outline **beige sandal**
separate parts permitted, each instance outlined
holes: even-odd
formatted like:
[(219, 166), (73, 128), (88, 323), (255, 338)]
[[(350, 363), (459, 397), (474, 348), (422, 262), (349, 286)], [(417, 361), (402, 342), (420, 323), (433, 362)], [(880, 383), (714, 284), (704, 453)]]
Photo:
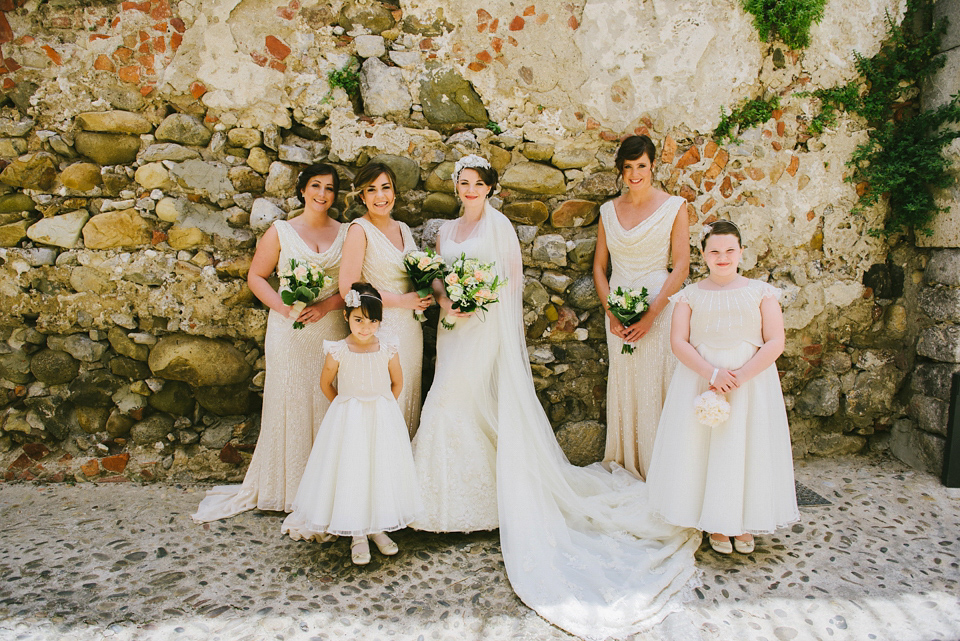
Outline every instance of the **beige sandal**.
[(749, 554), (753, 552), (755, 548), (755, 539), (751, 536), (750, 540), (744, 541), (735, 536), (733, 539), (733, 547), (738, 553), (745, 554)]
[(718, 540), (711, 535), (708, 537), (711, 548), (717, 553), (727, 555), (732, 554), (733, 550), (733, 545), (728, 536), (723, 540)]
[(366, 536), (362, 537), (354, 537), (351, 544), (351, 559), (353, 564), (358, 565), (365, 565), (371, 562), (371, 556), (368, 542)]
[(396, 555), (399, 551), (398, 545), (383, 532), (379, 532), (374, 534), (370, 535), (370, 539), (374, 542), (381, 554), (388, 556)]

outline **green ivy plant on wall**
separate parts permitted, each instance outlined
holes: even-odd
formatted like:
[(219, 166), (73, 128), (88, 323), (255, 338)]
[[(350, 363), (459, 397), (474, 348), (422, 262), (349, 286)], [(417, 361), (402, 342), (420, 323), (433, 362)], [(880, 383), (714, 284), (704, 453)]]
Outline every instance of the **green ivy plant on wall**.
[(943, 208), (937, 205), (933, 190), (953, 185), (949, 162), (942, 154), (942, 150), (960, 135), (960, 131), (944, 126), (960, 123), (960, 94), (954, 95), (949, 102), (934, 109), (922, 110), (917, 99), (919, 83), (945, 65), (945, 56), (937, 55), (941, 40), (947, 29), (947, 19), (942, 19), (928, 29), (914, 25), (930, 25), (930, 0), (909, 0), (905, 17), (899, 25), (888, 15), (887, 39), (874, 57), (866, 58), (856, 52), (856, 66), (863, 80), (839, 87), (818, 90), (812, 94), (821, 100), (821, 111), (809, 124), (810, 133), (818, 134), (835, 122), (837, 109), (856, 113), (865, 118), (871, 127), (868, 140), (857, 148), (848, 164), (853, 170), (847, 180), (864, 185), (855, 211), (861, 211), (886, 199), (891, 210), (883, 228), (871, 230), (870, 234), (886, 236), (909, 229), (928, 234), (930, 222)]
[(771, 99), (767, 100), (760, 98), (750, 100), (727, 115), (725, 108), (721, 106), (721, 119), (714, 132), (713, 136), (716, 141), (721, 143), (727, 140), (736, 143), (740, 141), (735, 135), (740, 131), (766, 122), (772, 115), (773, 111), (781, 106), (779, 96), (774, 95)]
[(754, 16), (754, 25), (761, 39), (766, 42), (772, 37), (778, 38), (792, 49), (802, 49), (810, 44), (810, 27), (823, 19), (827, 0), (742, 0), (743, 9)]
[(325, 99), (327, 101), (331, 100), (333, 90), (338, 87), (344, 90), (356, 107), (360, 99), (360, 75), (356, 68), (356, 60), (351, 57), (347, 64), (343, 68), (331, 70), (327, 74), (327, 80), (330, 90)]

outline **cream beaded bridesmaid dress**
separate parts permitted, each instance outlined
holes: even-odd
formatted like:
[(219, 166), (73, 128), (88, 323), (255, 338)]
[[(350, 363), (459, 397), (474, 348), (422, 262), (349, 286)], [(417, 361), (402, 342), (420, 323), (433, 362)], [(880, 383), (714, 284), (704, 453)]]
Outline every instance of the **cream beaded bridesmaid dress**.
[[(671, 351), (669, 333), (673, 305), (671, 302), (658, 316), (649, 332), (634, 344), (634, 354), (621, 354), (623, 340), (610, 333), (608, 316), (606, 320), (609, 363), (607, 389), (607, 431), (604, 463), (616, 462), (638, 478), (644, 479), (651, 460), (661, 409), (676, 362)], [(620, 286), (638, 289), (646, 286), (650, 302), (656, 297), (668, 276), (667, 264), (670, 250), (671, 232), (678, 210), (686, 201), (676, 196), (669, 198), (647, 218), (632, 228), (626, 230), (621, 224), (612, 201), (605, 202), (600, 211), (613, 270), (609, 282), (611, 292)]]
[[(412, 439), (418, 425), (421, 407), (421, 378), (423, 347), (422, 330), (411, 309), (385, 307), (379, 334), (385, 340), (393, 340), (399, 344), (399, 354), (403, 377), (403, 388), (398, 401)], [(352, 224), (360, 224), (365, 232), (367, 245), (361, 274), (363, 279), (379, 291), (402, 294), (412, 291), (412, 284), (403, 265), (403, 255), (418, 248), (407, 224), (399, 222), (404, 246), (400, 249), (371, 222), (363, 218), (357, 218)]]
[[(321, 390), (319, 373), (324, 361), (323, 344), (325, 340), (339, 340), (348, 334), (347, 325), (340, 311), (328, 313), (319, 322), (306, 324), (303, 329), (293, 329), (293, 320), (271, 310), (269, 314), (265, 342), (266, 370), (260, 432), (256, 448), (242, 485), (216, 487), (209, 491), (193, 517), (196, 522), (206, 522), (229, 517), (253, 508), (289, 512), (311, 450), (316, 431), (329, 405)], [(275, 221), (281, 248), (278, 265), (287, 265), (291, 259), (313, 261), (321, 266), (330, 280), (318, 295), (321, 300), (337, 293), (340, 256), (348, 225), (341, 225), (335, 240), (324, 252), (314, 252), (287, 221)]]

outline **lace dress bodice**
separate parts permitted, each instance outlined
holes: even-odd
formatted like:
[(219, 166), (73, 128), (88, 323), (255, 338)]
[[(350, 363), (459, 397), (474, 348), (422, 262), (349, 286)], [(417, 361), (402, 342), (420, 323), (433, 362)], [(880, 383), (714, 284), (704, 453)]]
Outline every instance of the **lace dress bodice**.
[(351, 350), (345, 340), (324, 341), (324, 351), (338, 361), (337, 384), (338, 397), (355, 398), (362, 400), (370, 400), (381, 397), (392, 398), (391, 383), (388, 367), (389, 361), (398, 350), (395, 343), (381, 341), (379, 350), (372, 352), (356, 352)]
[(762, 298), (770, 296), (780, 299), (781, 290), (767, 283), (750, 279), (745, 286), (727, 290), (705, 290), (697, 283), (691, 284), (670, 298), (673, 302), (686, 302), (693, 311), (690, 321), (690, 343), (697, 348), (705, 344), (715, 348), (734, 347), (745, 341), (758, 348), (763, 345), (762, 324), (760, 305)]

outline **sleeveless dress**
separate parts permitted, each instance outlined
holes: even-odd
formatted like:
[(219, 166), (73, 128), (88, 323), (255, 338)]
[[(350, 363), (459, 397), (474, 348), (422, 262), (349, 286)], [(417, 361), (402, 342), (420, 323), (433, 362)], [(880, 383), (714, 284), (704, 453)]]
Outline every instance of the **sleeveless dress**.
[[(329, 404), (319, 387), (319, 372), (323, 365), (323, 341), (347, 336), (348, 328), (341, 312), (337, 311), (326, 314), (319, 322), (306, 324), (303, 329), (294, 329), (292, 320), (270, 309), (265, 340), (266, 372), (260, 430), (256, 449), (241, 486), (217, 486), (209, 491), (193, 517), (196, 522), (206, 522), (229, 517), (250, 509), (289, 511), (308, 457), (317, 428)], [(341, 225), (335, 240), (327, 250), (317, 253), (306, 244), (288, 221), (274, 222), (281, 248), (278, 265), (287, 265), (292, 258), (319, 263), (331, 282), (320, 291), (319, 300), (337, 293), (340, 256), (348, 225)]]
[[(400, 361), (403, 373), (403, 388), (399, 400), (411, 439), (415, 433), (419, 424), (421, 404), (421, 378), (423, 351), (423, 338), (421, 324), (415, 319), (413, 309), (385, 307), (383, 309), (383, 318), (378, 335), (385, 339), (399, 344)], [(412, 292), (412, 284), (403, 265), (403, 255), (418, 248), (406, 223), (399, 222), (404, 245), (401, 251), (374, 224), (361, 217), (350, 223), (360, 225), (365, 231), (367, 246), (361, 274), (362, 279), (380, 291), (401, 294)]]
[[(789, 428), (777, 369), (775, 363), (725, 396), (732, 407), (729, 419), (715, 428), (699, 424), (694, 415), (694, 399), (709, 388), (708, 382), (681, 363), (677, 366), (663, 409), (648, 481), (652, 509), (669, 523), (732, 536), (744, 533), (767, 533), (798, 520)], [(748, 361), (763, 344), (760, 305), (764, 297), (780, 298), (780, 289), (752, 279), (743, 288), (717, 291), (701, 290), (698, 284), (689, 285), (671, 298), (676, 302), (686, 302), (691, 308), (690, 343), (712, 365), (735, 370)]]
[(325, 341), (324, 348), (339, 364), (337, 378), (338, 394), (330, 406), (320, 426), (293, 504), (293, 510), (282, 523), (282, 532), (297, 540), (327, 540), (330, 535), (357, 536), (405, 528), (421, 509), (408, 432), (399, 407), (391, 391), (388, 362), (397, 351), (397, 344), (382, 341), (376, 352), (352, 352), (344, 339), (336, 342)]
[[(607, 427), (604, 463), (616, 462), (637, 478), (644, 479), (650, 463), (662, 405), (676, 361), (671, 351), (669, 334), (673, 305), (669, 303), (657, 317), (648, 333), (634, 344), (634, 354), (621, 354), (623, 341), (610, 332), (609, 317), (605, 316), (609, 362), (606, 404)], [(682, 197), (669, 197), (652, 215), (628, 231), (621, 226), (612, 200), (602, 204), (600, 212), (613, 269), (609, 282), (611, 292), (620, 286), (638, 289), (646, 286), (649, 302), (656, 298), (669, 274), (667, 267), (671, 243), (671, 232), (679, 207), (686, 202)]]
[[(496, 417), (491, 415), (496, 399), (487, 393), (494, 385), (494, 369), (499, 347), (500, 304), (496, 303), (485, 313), (457, 319), (452, 330), (437, 328), (437, 364), (432, 386), (424, 402), (419, 429), (413, 443), (418, 478), (424, 502), (424, 513), (412, 525), (415, 529), (437, 532), (466, 532), (495, 529), (499, 526), (496, 479)], [(454, 221), (444, 225), (438, 233), (437, 249), (449, 265), (462, 254), (488, 263), (496, 258), (480, 250), (479, 224), (462, 244), (453, 240), (458, 224)], [(495, 265), (501, 278), (507, 276)]]

